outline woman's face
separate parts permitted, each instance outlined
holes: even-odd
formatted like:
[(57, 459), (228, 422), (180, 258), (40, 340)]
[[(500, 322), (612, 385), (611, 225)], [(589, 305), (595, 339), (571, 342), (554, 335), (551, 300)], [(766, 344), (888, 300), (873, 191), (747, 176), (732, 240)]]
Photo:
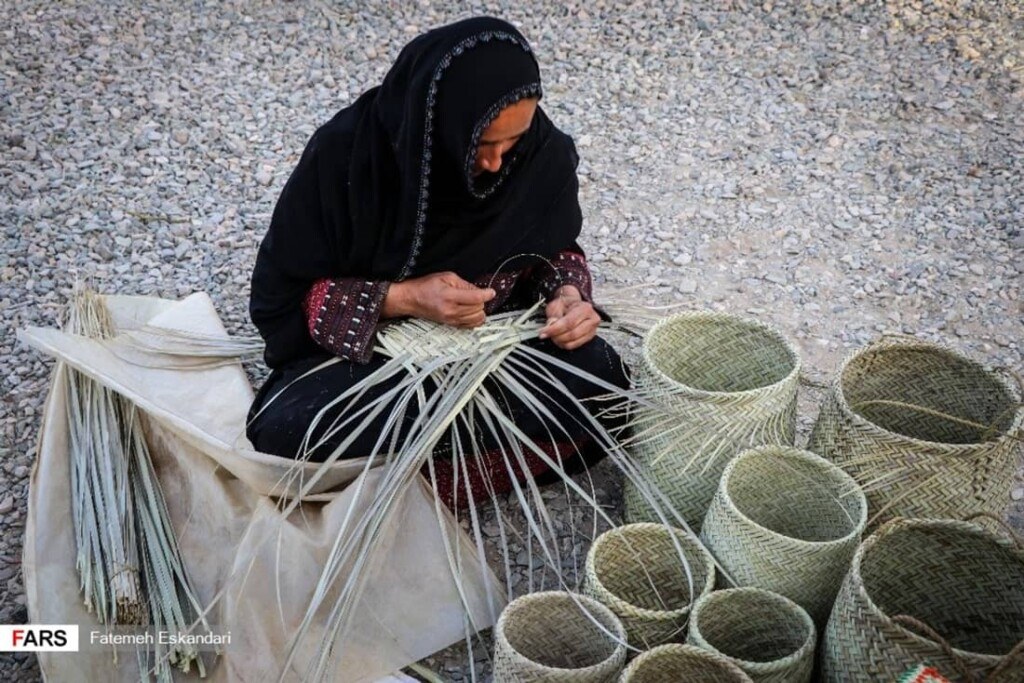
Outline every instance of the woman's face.
[(485, 172), (494, 173), (500, 170), (503, 157), (529, 129), (538, 101), (535, 97), (518, 101), (502, 110), (481, 135), (473, 169), (473, 176), (476, 177)]

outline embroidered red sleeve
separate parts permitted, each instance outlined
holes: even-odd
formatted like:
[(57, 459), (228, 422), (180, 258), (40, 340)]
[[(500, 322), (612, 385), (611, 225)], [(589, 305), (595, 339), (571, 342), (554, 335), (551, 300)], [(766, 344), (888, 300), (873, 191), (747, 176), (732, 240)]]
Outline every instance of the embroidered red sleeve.
[(369, 281), (356, 278), (327, 278), (316, 281), (307, 294), (303, 304), (311, 337), (322, 347), (344, 360), (368, 363), (373, 352), (373, 344), (383, 302), (390, 285), (388, 281)]
[(555, 292), (563, 285), (573, 285), (578, 289), (584, 301), (592, 302), (592, 282), (590, 272), (584, 256), (577, 252), (565, 250), (560, 252), (551, 260), (554, 270), (546, 264), (535, 267), (533, 271), (539, 293), (547, 300), (553, 298)]

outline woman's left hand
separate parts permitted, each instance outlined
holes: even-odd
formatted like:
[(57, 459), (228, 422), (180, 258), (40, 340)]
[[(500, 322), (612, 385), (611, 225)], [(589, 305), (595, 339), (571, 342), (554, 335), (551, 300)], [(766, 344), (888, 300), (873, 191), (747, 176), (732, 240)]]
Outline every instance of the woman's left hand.
[(556, 297), (546, 305), (547, 324), (540, 332), (540, 339), (549, 339), (557, 346), (569, 351), (578, 348), (595, 338), (601, 319), (591, 303), (583, 301), (579, 291), (575, 286), (567, 285), (556, 291)]

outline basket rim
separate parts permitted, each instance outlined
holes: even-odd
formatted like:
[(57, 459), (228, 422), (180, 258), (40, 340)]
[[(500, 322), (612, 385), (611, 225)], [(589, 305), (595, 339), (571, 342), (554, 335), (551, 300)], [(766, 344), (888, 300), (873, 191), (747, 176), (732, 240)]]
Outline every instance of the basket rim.
[[(798, 380), (802, 364), (800, 356), (794, 345), (775, 327), (757, 320), (722, 312), (704, 311), (678, 312), (660, 319), (644, 336), (642, 354), (644, 366), (661, 381), (665, 382), (690, 398), (736, 398), (757, 395), (768, 390), (781, 387)], [(684, 319), (692, 320), (702, 318), (712, 322), (727, 321), (740, 324), (766, 333), (780, 343), (792, 362), (792, 369), (781, 379), (772, 383), (740, 391), (713, 391), (702, 389), (685, 384), (671, 377), (652, 361), (650, 347), (651, 339), (663, 328)]]
[[(789, 446), (769, 444), (745, 450), (733, 458), (726, 466), (721, 477), (717, 492), (727, 504), (724, 510), (729, 514), (754, 527), (759, 531), (791, 543), (812, 548), (823, 548), (848, 545), (851, 540), (862, 536), (867, 524), (868, 516), (868, 505), (866, 497), (859, 483), (839, 466), (812, 452)], [(754, 520), (742, 511), (729, 494), (728, 485), (735, 468), (745, 461), (760, 457), (767, 457), (769, 454), (795, 458), (821, 466), (828, 471), (838, 475), (851, 484), (860, 510), (859, 518), (850, 532), (840, 538), (823, 541), (810, 541), (783, 534), (768, 528)]]
[(749, 675), (729, 658), (714, 650), (710, 650), (686, 643), (666, 643), (649, 649), (638, 655), (622, 672), (622, 681), (626, 681), (629, 676), (635, 675), (637, 670), (648, 661), (656, 658), (664, 654), (670, 654), (679, 653), (708, 659), (724, 667), (730, 673), (738, 677), (737, 680), (744, 681), (752, 681)]
[[(971, 522), (948, 519), (929, 519), (897, 517), (884, 524), (863, 542), (854, 555), (846, 581), (854, 581), (857, 598), (863, 601), (873, 618), (879, 619), (886, 628), (897, 630), (901, 635), (919, 644), (927, 646), (939, 652), (944, 652), (941, 645), (895, 622), (876, 604), (867, 591), (861, 572), (862, 561), (866, 553), (886, 537), (909, 529), (920, 528), (934, 528), (958, 531), (986, 539), (1016, 554), (1024, 566), (1024, 550), (1017, 549), (1013, 543)], [(986, 665), (998, 665), (1007, 655), (995, 655), (970, 651), (950, 646), (952, 651), (959, 659), (965, 656), (978, 659), (987, 660)], [(842, 590), (837, 600), (842, 598)]]
[(642, 618), (654, 621), (670, 621), (686, 615), (690, 612), (698, 599), (692, 595), (689, 604), (675, 610), (654, 610), (636, 605), (625, 600), (608, 588), (601, 579), (596, 568), (596, 556), (599, 548), (611, 538), (610, 534), (642, 528), (673, 531), (682, 541), (689, 541), (694, 544), (707, 570), (703, 590), (695, 591), (698, 597), (713, 590), (716, 572), (713, 556), (699, 539), (682, 529), (659, 523), (642, 522), (622, 525), (604, 532), (592, 543), (585, 561), (585, 575), (594, 577), (596, 588), (600, 589), (602, 596), (599, 600), (619, 616), (623, 612), (630, 612), (622, 616), (632, 619)]
[[(539, 591), (521, 596), (506, 605), (494, 627), (496, 646), (498, 641), (504, 642), (503, 648), (521, 664), (526, 664), (538, 670), (583, 674), (599, 671), (617, 658), (625, 656), (627, 637), (623, 626), (617, 615), (599, 601), (586, 595), (564, 591)], [(540, 663), (525, 656), (514, 647), (505, 635), (506, 622), (510, 607), (552, 598), (567, 599), (575, 604), (576, 600), (586, 604), (588, 608), (601, 614), (602, 617), (607, 617), (618, 640), (609, 656), (590, 666), (578, 668), (568, 668), (549, 666)]]
[[(701, 597), (694, 606), (690, 621), (689, 634), (699, 638), (703, 647), (724, 656), (737, 663), (750, 674), (769, 674), (788, 667), (807, 656), (809, 652), (813, 654), (818, 635), (817, 627), (807, 611), (794, 601), (782, 595), (769, 590), (748, 586), (715, 591)], [(741, 659), (722, 652), (710, 644), (699, 631), (697, 615), (712, 599), (721, 600), (738, 593), (757, 594), (770, 597), (790, 609), (804, 624), (809, 630), (808, 636), (800, 647), (790, 655), (768, 662), (758, 662)]]
[(1005, 389), (1010, 397), (1020, 400), (1019, 391), (1004, 377), (998, 373), (988, 369), (981, 363), (953, 349), (940, 344), (921, 339), (899, 339), (887, 340), (883, 338), (853, 351), (845, 357), (832, 381), (832, 390), (841, 411), (848, 419), (852, 419), (858, 426), (866, 427), (881, 435), (914, 445), (920, 445), (949, 452), (954, 455), (964, 454), (985, 446), (993, 448), (1003, 445), (1010, 435), (1020, 430), (1024, 424), (1024, 406), (1018, 407), (1009, 426), (997, 439), (989, 441), (979, 441), (957, 444), (921, 439), (887, 429), (868, 419), (852, 409), (847, 400), (843, 384), (843, 378), (847, 369), (852, 362), (870, 353), (879, 353), (896, 350), (922, 349), (948, 356), (971, 365), (994, 380)]

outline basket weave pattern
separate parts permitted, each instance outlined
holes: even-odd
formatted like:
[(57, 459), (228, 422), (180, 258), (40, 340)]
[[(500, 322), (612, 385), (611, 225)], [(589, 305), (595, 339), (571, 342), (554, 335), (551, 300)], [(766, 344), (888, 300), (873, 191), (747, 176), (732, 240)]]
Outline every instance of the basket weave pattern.
[(641, 654), (623, 672), (620, 683), (675, 683), (691, 681), (702, 683), (751, 683), (750, 677), (728, 659), (718, 654), (689, 645), (675, 644), (667, 644), (655, 648)]
[[(672, 640), (684, 640), (691, 604), (697, 598), (713, 589), (715, 576), (713, 559), (705, 548), (693, 537), (682, 531), (651, 523), (640, 523), (613, 529), (599, 536), (588, 552), (583, 592), (605, 604), (618, 616), (626, 630), (630, 645), (645, 650)], [(676, 536), (686, 562), (684, 566), (671, 534)]]
[[(795, 437), (796, 402), (800, 363), (796, 350), (777, 331), (763, 324), (720, 313), (684, 313), (668, 317), (654, 326), (646, 337), (643, 350), (644, 361), (637, 373), (637, 385), (656, 397), (655, 405), (636, 408), (634, 426), (637, 436), (632, 451), (646, 476), (668, 499), (692, 528), (699, 528), (727, 462), (735, 454), (750, 447), (770, 443), (792, 445)], [(624, 490), (625, 516), (629, 522), (659, 521), (633, 484), (627, 483)]]
[[(912, 520), (896, 519), (882, 527), (859, 547), (826, 629), (823, 647), (823, 681), (848, 682), (871, 680), (894, 680), (911, 668), (926, 661), (953, 682), (966, 683), (960, 671), (966, 669), (980, 681), (1002, 663), (1006, 655), (1024, 638), (1024, 552), (1009, 542), (971, 523), (946, 520)], [(953, 658), (941, 644), (892, 620), (898, 615), (909, 615), (939, 633), (953, 650)], [(1015, 660), (992, 683), (1024, 682), (1024, 659)]]
[(737, 588), (708, 593), (695, 604), (689, 628), (688, 643), (724, 655), (744, 671), (757, 683), (809, 683), (813, 671), (816, 629), (809, 615), (795, 603), (785, 597), (756, 588)]
[(494, 683), (611, 683), (617, 680), (626, 661), (625, 630), (613, 613), (597, 601), (585, 596), (575, 596), (562, 592), (539, 592), (523, 596), (506, 605), (495, 627)]
[[(962, 519), (981, 511), (1001, 516), (1012, 486), (1020, 443), (1012, 437), (1022, 434), (1024, 407), (1013, 408), (1021, 401), (1020, 390), (1001, 376), (942, 346), (916, 340), (884, 339), (850, 355), (833, 382), (811, 436), (808, 448), (838, 464), (864, 486), (872, 516), (883, 512), (878, 522), (894, 516)], [(935, 412), (994, 427), (990, 432), (942, 417)], [(873, 403), (880, 401), (906, 404)]]
[(836, 466), (809, 452), (782, 446), (765, 446), (742, 453), (727, 466), (702, 528), (701, 539), (737, 585), (758, 587), (786, 596), (804, 608), (821, 627), (827, 621), (837, 593), (860, 541), (867, 518), (867, 503), (855, 481)]

